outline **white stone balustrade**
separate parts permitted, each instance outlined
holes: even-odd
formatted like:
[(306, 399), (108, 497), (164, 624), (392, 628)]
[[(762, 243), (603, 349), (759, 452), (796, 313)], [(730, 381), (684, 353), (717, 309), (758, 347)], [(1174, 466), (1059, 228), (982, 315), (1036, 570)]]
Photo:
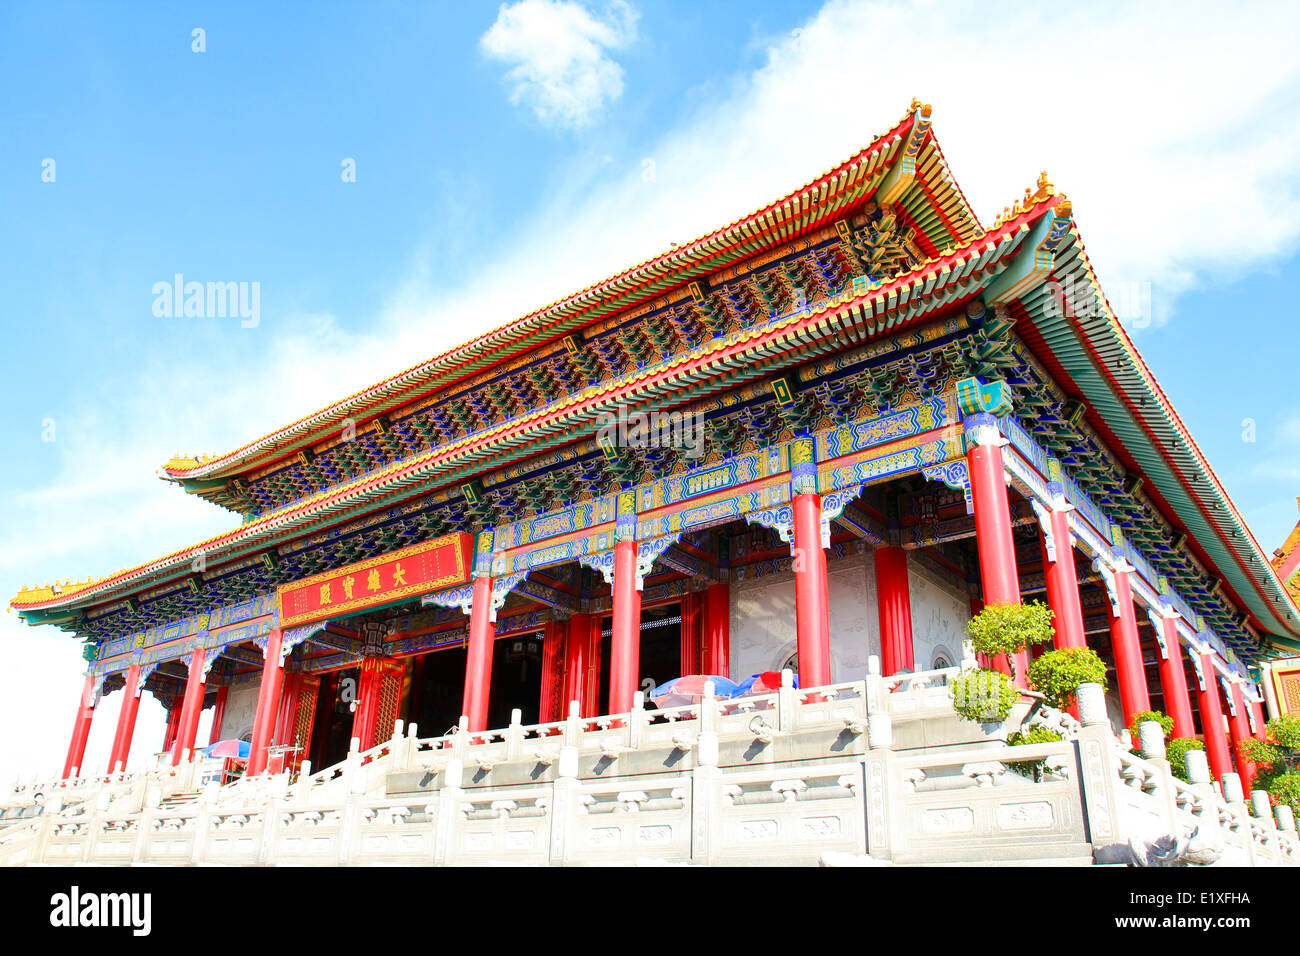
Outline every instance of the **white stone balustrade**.
[[(516, 710), (507, 729), (469, 733), (463, 725), (431, 739), (398, 722), (390, 739), (319, 772), (305, 764), (294, 782), (287, 773), (198, 788), (200, 766), (192, 761), (142, 774), (115, 774), (19, 787), (9, 805), (30, 806), (37, 815), (0, 823), (0, 864), (46, 863), (416, 864), (629, 862), (641, 858), (683, 862), (813, 862), (824, 852), (867, 854), (886, 862), (1105, 861), (1171, 834), (1190, 863), (1300, 864), (1294, 816), (1252, 793), (1255, 818), (1248, 814), (1237, 775), (1226, 775), (1221, 796), (1211, 785), (1203, 752), (1187, 753), (1188, 783), (1171, 776), (1157, 724), (1140, 728), (1141, 756), (1126, 752), (1097, 713), (1088, 688), (1080, 689), (1081, 722), (1042, 707), (1033, 720), (1064, 735), (1063, 741), (1015, 747), (975, 735), (946, 749), (908, 745), (918, 726), (953, 721), (947, 686), (956, 669), (882, 679), (876, 667), (864, 680), (796, 691), (789, 680), (774, 694), (647, 712), (638, 698), (630, 713), (584, 720), (573, 706), (565, 720), (525, 726)], [(389, 793), (401, 779), (421, 792)]]

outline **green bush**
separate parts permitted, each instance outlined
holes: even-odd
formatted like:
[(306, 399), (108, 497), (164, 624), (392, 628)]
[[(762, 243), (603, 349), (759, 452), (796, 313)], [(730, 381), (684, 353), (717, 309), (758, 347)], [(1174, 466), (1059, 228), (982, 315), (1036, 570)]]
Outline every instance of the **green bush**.
[(1182, 781), (1188, 782), (1185, 755), (1187, 751), (1194, 750), (1205, 751), (1205, 745), (1201, 740), (1194, 738), (1174, 738), (1166, 744), (1166, 757), (1170, 765), (1171, 772)]
[(1275, 803), (1290, 805), (1296, 814), (1300, 816), (1300, 715), (1290, 715), (1270, 721), (1266, 724), (1266, 740), (1249, 737), (1241, 742), (1238, 752), (1247, 760), (1257, 766), (1253, 786), (1268, 792)]
[[(1026, 731), (1016, 731), (1009, 734), (1007, 741), (1009, 745), (1019, 746), (1059, 741), (1063, 738), (1056, 732), (1041, 726), (1035, 726)], [(1008, 761), (1006, 765), (1009, 769), (1023, 776), (1030, 777), (1036, 782), (1053, 771), (1046, 768), (1046, 760), (1041, 759), (1032, 761)]]
[(1000, 655), (1005, 656), (1009, 668), (1014, 675), (1013, 655), (1026, 649), (1030, 645), (1048, 642), (1053, 638), (1053, 613), (1042, 601), (1024, 604), (989, 604), (968, 622), (968, 631), (974, 650), (992, 660)]
[(964, 670), (953, 680), (952, 687), (955, 711), (961, 716), (977, 723), (1005, 721), (1019, 697), (1019, 693), (1008, 675), (990, 668), (978, 668)]
[(1045, 696), (1049, 705), (1059, 709), (1070, 705), (1075, 700), (1077, 689), (1083, 683), (1097, 683), (1106, 688), (1106, 666), (1096, 652), (1086, 647), (1072, 647), (1045, 652), (1029, 665), (1029, 678), (1032, 688)]
[(1139, 738), (1138, 725), (1143, 722), (1154, 721), (1160, 724), (1163, 734), (1168, 739), (1173, 732), (1173, 719), (1160, 711), (1145, 711), (1134, 715), (1133, 719), (1128, 729), (1135, 743)]

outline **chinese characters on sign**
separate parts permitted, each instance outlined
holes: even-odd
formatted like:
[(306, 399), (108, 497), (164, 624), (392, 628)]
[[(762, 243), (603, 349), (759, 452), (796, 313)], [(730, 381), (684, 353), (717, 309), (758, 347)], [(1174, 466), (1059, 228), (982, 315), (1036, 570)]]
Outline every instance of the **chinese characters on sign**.
[(472, 535), (456, 533), (283, 586), (279, 591), (281, 602), (281, 628), (353, 613), (413, 595), (465, 583), (469, 578)]

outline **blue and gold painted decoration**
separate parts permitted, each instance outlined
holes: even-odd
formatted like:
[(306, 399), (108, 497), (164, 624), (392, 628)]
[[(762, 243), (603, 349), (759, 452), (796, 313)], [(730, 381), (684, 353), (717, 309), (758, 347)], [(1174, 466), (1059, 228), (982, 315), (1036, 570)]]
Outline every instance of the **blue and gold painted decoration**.
[(614, 554), (611, 550), (596, 554), (592, 554), (579, 557), (578, 560), (581, 565), (599, 571), (606, 583), (612, 586), (614, 582)]
[(1053, 495), (1065, 495), (1065, 478), (1061, 463), (1057, 458), (1048, 455), (1046, 473), (1049, 489)]
[(475, 551), (473, 573), (475, 577), (491, 576), (493, 570), (492, 565), (492, 557), (494, 542), (493, 530), (489, 529), (478, 533), (475, 542)]
[(957, 383), (957, 400), (959, 412), (963, 417), (983, 413), (998, 416), (1008, 415), (1013, 409), (1009, 388), (1004, 381), (998, 380), (986, 383), (975, 377), (970, 377)]
[(268, 617), (261, 618), (210, 633), (208, 647), (216, 649), (239, 644), (266, 637), (273, 628), (273, 621)]
[(817, 492), (816, 441), (811, 438), (798, 438), (790, 443), (791, 482), (792, 495), (798, 495)]
[(747, 513), (743, 516), (746, 521), (774, 530), (783, 542), (791, 545), (793, 541), (793, 510), (791, 505), (785, 505), (780, 507)]
[(863, 459), (853, 463), (822, 470), (820, 477), (821, 487), (827, 492), (854, 486), (871, 484), (904, 473), (943, 463), (960, 454), (960, 445), (955, 439), (938, 439), (917, 445), (906, 447), (875, 457)]
[(209, 628), (214, 629), (227, 625), (233, 624), (272, 613), (274, 606), (274, 593), (268, 593), (246, 601), (221, 607), (211, 612), (209, 618)]
[(636, 534), (637, 494), (634, 490), (619, 492), (616, 496), (615, 529), (615, 542), (636, 540)]
[(742, 494), (722, 497), (668, 514), (640, 521), (637, 535), (644, 540), (717, 525), (742, 517), (749, 512), (763, 510), (790, 501), (790, 485), (783, 481), (773, 483), (760, 489)]
[(921, 472), (927, 479), (941, 482), (951, 489), (963, 491), (967, 515), (973, 515), (973, 501), (968, 467), (965, 458), (958, 458), (945, 463), (921, 468)]
[(862, 422), (850, 423), (833, 428), (818, 437), (817, 458), (824, 461), (893, 441), (906, 439), (954, 422), (955, 402), (952, 396), (940, 395), (885, 415)]
[(435, 606), (460, 609), (464, 614), (470, 614), (473, 598), (473, 584), (468, 584), (457, 587), (446, 589), (421, 597), (421, 606)]

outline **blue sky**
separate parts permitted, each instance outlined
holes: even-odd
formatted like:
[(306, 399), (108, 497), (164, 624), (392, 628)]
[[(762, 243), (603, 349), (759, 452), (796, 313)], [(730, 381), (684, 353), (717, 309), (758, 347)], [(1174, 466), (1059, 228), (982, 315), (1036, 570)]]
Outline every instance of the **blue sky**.
[[(1235, 16), (1188, 4), (1055, 11), (956, 3), (507, 3), (503, 4), (213, 5), (12, 3), (0, 7), (0, 281), (6, 336), (0, 590), (127, 567), (231, 526), (233, 517), (158, 481), (153, 471), (173, 453), (222, 452), (472, 336), (743, 214), (809, 180), (895, 123), (914, 94), (933, 104), (937, 134), (958, 180), (986, 223), (1045, 169), (1068, 196), (1103, 285), (1111, 295), (1148, 290), (1153, 310), (1129, 320), (1137, 345), (1268, 552), (1294, 524), (1300, 485), (1300, 404), (1291, 296), (1299, 274), (1300, 71), (1287, 45), (1297, 14), (1285, 5)], [(0, 785), (7, 774), (59, 769), (79, 686), (78, 646), (59, 632), (25, 628), (9, 613), (0, 628), (8, 665), (0, 676), (0, 728), (21, 720), (31, 733), (0, 732)], [(193, 280), (259, 283), (259, 322), (155, 316), (153, 286), (180, 273)], [(143, 708), (137, 759), (161, 736), (160, 709)], [(118, 704), (103, 704), (90, 749), (105, 748)]]

